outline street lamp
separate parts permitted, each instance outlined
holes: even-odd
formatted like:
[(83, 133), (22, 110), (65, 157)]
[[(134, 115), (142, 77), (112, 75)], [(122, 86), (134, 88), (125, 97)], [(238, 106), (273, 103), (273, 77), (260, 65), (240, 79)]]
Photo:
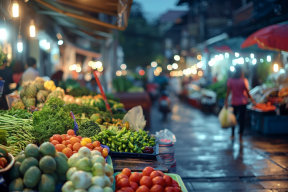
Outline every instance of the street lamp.
[(151, 64), (152, 67), (157, 67), (158, 65), (159, 64), (155, 61), (151, 62)]
[(180, 61), (180, 56), (179, 55), (175, 55), (174, 58), (175, 61)]
[(121, 64), (120, 67), (122, 70), (126, 70), (127, 66), (126, 64)]
[(271, 60), (272, 60), (270, 55), (268, 55), (267, 58), (267, 62), (271, 62)]
[(274, 72), (278, 72), (279, 70), (279, 66), (276, 62), (273, 66), (273, 70)]
[(13, 4), (12, 5), (12, 16), (16, 18), (19, 17), (19, 6), (18, 1), (14, 0)]
[(30, 37), (35, 37), (36, 35), (36, 29), (33, 18), (30, 22), (30, 29), (29, 27), (30, 31)]

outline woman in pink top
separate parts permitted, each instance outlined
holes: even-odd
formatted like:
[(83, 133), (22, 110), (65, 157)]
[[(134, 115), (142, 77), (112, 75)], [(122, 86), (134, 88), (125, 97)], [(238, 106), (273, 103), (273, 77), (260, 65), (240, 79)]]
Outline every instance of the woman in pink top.
[[(249, 89), (248, 80), (244, 77), (244, 73), (242, 67), (238, 66), (236, 66), (236, 70), (234, 76), (234, 78), (229, 78), (227, 84), (227, 90), (225, 102), (225, 106), (227, 109), (228, 105), (228, 101), (227, 100), (230, 93), (231, 91), (232, 93), (232, 106), (234, 110), (234, 113), (237, 118), (238, 115), (238, 123), (240, 128), (239, 133), (240, 137), (240, 141), (242, 141), (242, 137), (244, 130), (245, 126), (245, 122), (246, 106), (248, 103), (248, 99), (249, 97), (254, 104), (255, 104), (255, 102), (251, 95), (249, 93)], [(234, 139), (234, 133), (235, 127), (232, 127), (232, 132), (231, 139)]]

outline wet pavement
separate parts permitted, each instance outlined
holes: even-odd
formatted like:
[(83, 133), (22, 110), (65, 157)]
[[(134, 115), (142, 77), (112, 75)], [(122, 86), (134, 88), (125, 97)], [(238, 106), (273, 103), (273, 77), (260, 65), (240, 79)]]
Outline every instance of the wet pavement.
[(215, 192), (238, 192), (242, 191), (261, 192), (281, 192), (288, 191), (288, 135), (274, 136), (263, 136), (246, 128), (243, 138), (243, 143), (238, 142), (238, 136), (234, 141), (230, 139), (231, 129), (221, 129), (217, 116), (210, 114), (206, 114), (183, 103), (176, 101), (169, 119), (166, 123), (161, 121), (161, 115), (158, 111), (156, 106), (153, 107), (151, 114), (151, 126), (150, 131), (153, 133), (162, 129), (166, 128), (170, 130), (176, 135), (177, 141), (174, 147), (177, 164), (177, 172), (182, 178), (188, 191)]

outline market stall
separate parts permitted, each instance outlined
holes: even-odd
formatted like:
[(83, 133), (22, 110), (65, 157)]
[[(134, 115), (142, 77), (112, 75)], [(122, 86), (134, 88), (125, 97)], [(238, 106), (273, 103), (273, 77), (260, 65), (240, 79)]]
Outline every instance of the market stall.
[[(4, 182), (0, 184), (1, 191), (64, 191), (81, 191), (86, 190), (90, 192), (97, 191), (109, 192), (118, 190), (127, 191), (139, 190), (162, 191), (167, 188), (172, 191), (187, 191), (180, 177), (175, 174), (167, 173), (169, 169), (159, 155), (159, 142), (169, 142), (163, 138), (143, 130), (145, 123), (142, 108), (140, 112), (128, 111), (127, 113), (123, 111), (124, 105), (115, 100), (109, 99), (105, 101), (106, 96), (98, 95), (90, 95), (75, 97), (66, 94), (65, 91), (50, 81), (45, 81), (41, 78), (37, 78), (34, 82), (25, 83), (19, 93), (19, 98), (11, 103), (11, 110), (0, 111), (0, 176)], [(110, 105), (111, 111), (106, 107), (106, 103)], [(131, 118), (136, 114), (137, 119)]]

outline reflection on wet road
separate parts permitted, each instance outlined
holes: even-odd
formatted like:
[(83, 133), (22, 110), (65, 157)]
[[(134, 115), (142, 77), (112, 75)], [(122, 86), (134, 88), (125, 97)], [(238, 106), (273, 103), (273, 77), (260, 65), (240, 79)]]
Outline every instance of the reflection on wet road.
[(211, 191), (215, 192), (219, 191), (223, 192), (236, 191), (253, 191), (257, 192), (276, 191), (288, 191), (288, 137), (282, 136), (266, 136), (260, 135), (247, 129), (244, 135), (244, 141), (242, 144), (238, 142), (236, 137), (235, 141), (229, 140), (231, 129), (221, 129), (217, 116), (205, 114), (182, 103), (176, 102), (173, 107), (169, 122), (161, 123), (161, 114), (157, 111), (157, 107), (154, 107), (151, 114), (152, 122), (151, 133), (166, 128), (170, 129), (177, 136), (177, 142), (174, 147), (175, 151), (175, 157), (177, 161), (177, 172), (182, 178), (186, 186), (189, 191)]

